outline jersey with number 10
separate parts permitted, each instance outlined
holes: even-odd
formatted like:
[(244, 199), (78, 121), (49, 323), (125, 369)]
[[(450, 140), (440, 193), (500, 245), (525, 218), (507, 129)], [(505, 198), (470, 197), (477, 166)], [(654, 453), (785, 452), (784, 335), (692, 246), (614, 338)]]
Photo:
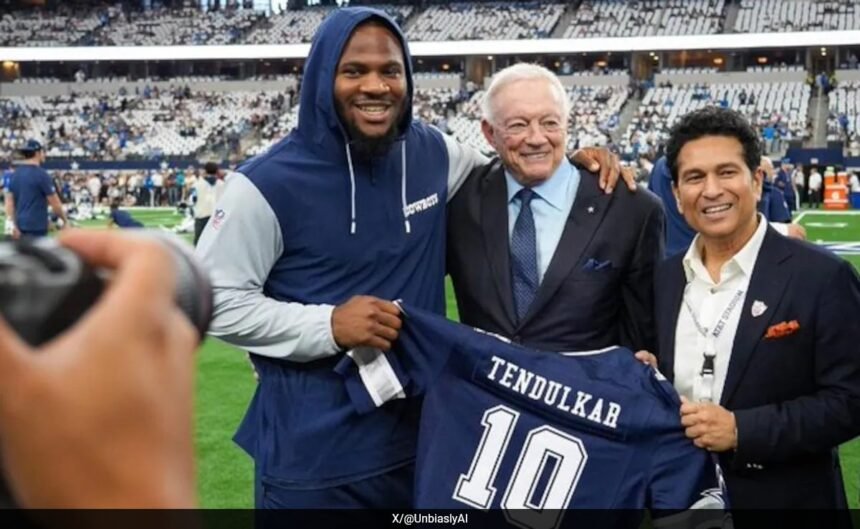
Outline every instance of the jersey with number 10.
[(597, 352), (553, 353), (530, 350), (407, 306), (399, 340), (388, 354), (369, 349), (352, 351), (338, 366), (357, 411), (366, 412), (392, 399), (424, 394), (419, 438), (415, 498), (417, 508), (504, 508), (512, 522), (525, 527), (556, 527), (566, 508), (609, 509), (642, 509), (676, 512), (698, 506), (723, 507), (716, 469), (707, 453), (695, 447), (685, 436), (679, 417), (680, 402), (673, 387), (657, 372), (635, 360), (632, 351), (617, 346)]

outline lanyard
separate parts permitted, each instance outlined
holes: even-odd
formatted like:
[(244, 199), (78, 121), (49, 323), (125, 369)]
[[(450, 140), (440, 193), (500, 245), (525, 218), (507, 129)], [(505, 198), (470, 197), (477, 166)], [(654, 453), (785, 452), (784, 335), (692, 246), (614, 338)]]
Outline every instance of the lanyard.
[(688, 295), (691, 284), (689, 282), (684, 290), (683, 301), (687, 310), (690, 315), (699, 334), (705, 338), (705, 348), (703, 352), (703, 363), (699, 375), (699, 391), (694, 391), (694, 400), (712, 402), (714, 395), (714, 383), (716, 348), (716, 341), (722, 333), (731, 315), (742, 299), (745, 290), (739, 289), (729, 302), (710, 332), (700, 322), (688, 299)]

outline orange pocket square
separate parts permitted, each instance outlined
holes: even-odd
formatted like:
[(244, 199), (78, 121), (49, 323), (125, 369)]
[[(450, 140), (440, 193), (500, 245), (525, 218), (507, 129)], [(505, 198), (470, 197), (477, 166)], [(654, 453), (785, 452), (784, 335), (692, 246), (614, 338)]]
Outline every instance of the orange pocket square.
[(772, 339), (781, 338), (793, 334), (799, 330), (800, 326), (798, 320), (793, 320), (789, 321), (784, 321), (771, 326), (767, 330), (765, 337), (765, 339)]

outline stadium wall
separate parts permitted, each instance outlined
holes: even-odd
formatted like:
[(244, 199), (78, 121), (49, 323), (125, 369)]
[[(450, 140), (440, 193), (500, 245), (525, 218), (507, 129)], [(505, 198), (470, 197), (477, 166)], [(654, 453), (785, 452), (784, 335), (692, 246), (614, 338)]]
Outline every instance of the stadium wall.
[(829, 166), (848, 166), (851, 159), (845, 157), (842, 149), (828, 148), (791, 148), (786, 152), (786, 156), (793, 164), (800, 163), (806, 165)]

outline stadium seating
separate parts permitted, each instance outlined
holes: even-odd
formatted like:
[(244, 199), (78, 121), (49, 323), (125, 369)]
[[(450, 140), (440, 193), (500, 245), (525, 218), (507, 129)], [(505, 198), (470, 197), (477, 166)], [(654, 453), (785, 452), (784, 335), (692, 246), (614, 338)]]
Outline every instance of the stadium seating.
[(37, 11), (19, 11), (4, 14), (0, 20), (0, 46), (29, 46), (33, 47), (54, 46), (64, 46), (80, 44), (84, 37), (91, 33), (107, 21), (107, 15), (100, 16), (97, 12), (83, 13), (73, 13), (67, 10), (62, 10), (57, 13)]
[[(860, 81), (844, 81), (839, 83), (837, 87), (828, 94), (828, 105), (830, 113), (828, 120), (827, 140), (845, 140), (851, 143), (857, 140), (860, 130)], [(841, 123), (839, 117), (843, 115), (845, 116)]]
[(0, 131), (0, 154), (8, 157), (23, 139), (34, 137), (43, 139), (48, 156), (100, 157), (104, 159), (115, 159), (118, 153), (120, 137), (124, 135), (133, 142), (139, 135), (138, 131), (132, 129), (109, 105), (106, 98), (99, 98), (92, 96), (74, 96), (42, 97), (31, 96), (3, 98), (0, 102), (2, 124)]
[(773, 82), (769, 83), (739, 83), (684, 85), (656, 87), (649, 89), (623, 137), (621, 144), (623, 154), (629, 159), (635, 158), (640, 154), (653, 151), (668, 138), (668, 131), (680, 116), (707, 105), (722, 105), (742, 112), (763, 133), (767, 127), (773, 127), (775, 140), (767, 146), (771, 153), (785, 146), (784, 142), (794, 139), (804, 139), (810, 136), (808, 125), (809, 103), (811, 92), (810, 86), (802, 82)]
[(856, 1), (784, 0), (741, 0), (739, 12), (733, 28), (736, 33), (758, 33), (796, 31), (851, 30), (860, 29), (860, 6)]
[(245, 150), (249, 156), (253, 156), (262, 153), (279, 140), (285, 136), (294, 128), (298, 125), (299, 105), (279, 114), (270, 116), (266, 123), (259, 130), (258, 138), (250, 143)]
[[(296, 11), (288, 11), (270, 16), (255, 27), (244, 40), (243, 43), (250, 44), (279, 44), (309, 42), (317, 29), (326, 16), (331, 12), (332, 8), (328, 7), (317, 7)], [(414, 6), (375, 5), (374, 7), (385, 11), (402, 25), (411, 14)]]
[(257, 122), (272, 112), (273, 101), (284, 96), (281, 92), (194, 92), (189, 98), (166, 91), (145, 96), (100, 95), (43, 97), (0, 97), (0, 156), (9, 157), (22, 139), (33, 137), (44, 139), (48, 157), (91, 157), (107, 160), (118, 160), (132, 158), (157, 158), (163, 155), (188, 157), (231, 136), (242, 136), (249, 132), (252, 122)]
[(658, 35), (718, 34), (722, 29), (725, 0), (644, 0), (633, 2), (626, 0), (604, 0), (602, 1), (586, 1), (581, 4), (574, 18), (564, 32), (564, 38), (598, 37), (628, 37)]
[(534, 2), (500, 3), (459, 3), (453, 2), (447, 5), (430, 7), (409, 24), (406, 32), (409, 39), (419, 41), (493, 39), (516, 39), (549, 37), (564, 11), (564, 4), (545, 4)]
[(748, 66), (746, 69), (747, 72), (767, 73), (778, 72), (795, 72), (804, 71), (804, 66), (800, 65), (770, 65), (766, 66)]
[(191, 7), (177, 10), (164, 9), (145, 12), (135, 12), (113, 19), (110, 25), (103, 28), (92, 36), (92, 43), (96, 45), (119, 45), (130, 46), (137, 45), (228, 44), (237, 43), (263, 14), (251, 10), (206, 12)]
[[(408, 38), (421, 41), (547, 38), (555, 34), (564, 38), (712, 34), (722, 32), (730, 3), (725, 0), (586, 0), (576, 7), (564, 2), (548, 3), (536, 0), (517, 2), (451, 2), (423, 7), (415, 5), (374, 5), (389, 13), (406, 31)], [(212, 44), (282, 44), (308, 42), (319, 25), (334, 7), (319, 6), (267, 15), (250, 9), (231, 9), (205, 12), (194, 8), (167, 9), (161, 8), (145, 11), (130, 11), (116, 6), (74, 11), (62, 5), (58, 11), (18, 10), (4, 14), (0, 20), (0, 45), (13, 46)], [(860, 29), (860, 4), (853, 0), (740, 0), (737, 15), (729, 31), (742, 33), (757, 32)]]
[[(214, 81), (218, 78), (186, 76), (172, 79), (170, 88), (128, 90), (125, 95), (110, 93), (83, 95), (0, 97), (0, 155), (8, 156), (22, 138), (35, 137), (44, 139), (49, 157), (98, 157), (103, 159), (154, 158), (162, 156), (192, 156), (204, 149), (216, 147), (231, 138), (243, 141), (243, 151), (252, 155), (261, 152), (290, 131), (297, 124), (298, 106), (290, 107), (282, 91), (249, 91), (209, 92), (185, 88), (188, 83)], [(459, 88), (417, 88), (413, 103), (414, 116), (486, 152), (490, 149), (480, 132), (480, 102), (484, 92), (469, 93)], [(571, 103), (571, 146), (605, 145), (617, 125), (619, 113), (628, 96), (628, 90), (625, 86), (576, 86), (567, 88)], [(452, 74), (431, 74), (424, 77), (450, 80)], [(99, 85), (104, 79), (93, 79), (84, 84)], [(573, 78), (592, 77), (596, 74), (580, 73)]]

